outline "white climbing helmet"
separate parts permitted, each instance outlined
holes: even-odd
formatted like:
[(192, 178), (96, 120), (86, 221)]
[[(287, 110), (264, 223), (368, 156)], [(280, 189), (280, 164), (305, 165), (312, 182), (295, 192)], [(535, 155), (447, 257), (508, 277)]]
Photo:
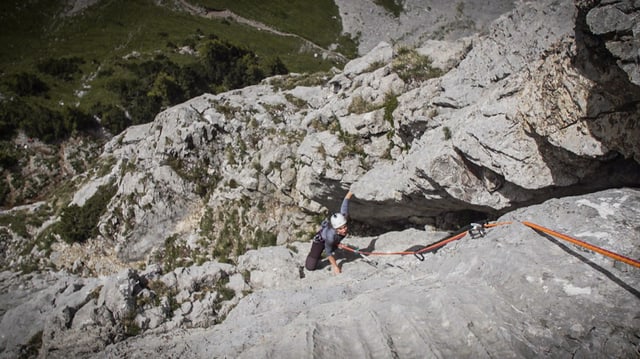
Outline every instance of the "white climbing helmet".
[(347, 224), (347, 220), (345, 216), (343, 214), (339, 213), (335, 213), (331, 216), (330, 220), (331, 222), (331, 226), (335, 229), (339, 228)]

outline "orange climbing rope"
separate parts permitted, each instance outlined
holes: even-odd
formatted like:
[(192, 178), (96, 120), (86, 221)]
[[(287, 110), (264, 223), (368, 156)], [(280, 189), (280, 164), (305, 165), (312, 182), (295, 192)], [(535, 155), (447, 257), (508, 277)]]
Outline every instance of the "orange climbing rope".
[[(585, 242), (530, 222), (526, 221), (521, 223), (535, 230), (540, 231), (583, 247), (627, 264), (640, 268), (640, 261), (632, 259)], [(414, 251), (388, 252), (375, 252), (361, 251), (356, 248), (341, 244), (337, 245), (340, 248), (358, 254), (366, 256), (387, 255), (415, 255), (420, 261), (424, 260), (423, 253), (431, 251), (441, 247), (449, 243), (462, 238), (471, 232), (471, 229), (459, 233), (418, 250)], [(491, 228), (503, 225), (511, 224), (513, 222), (498, 222), (483, 224), (480, 228)], [(484, 231), (480, 234), (484, 235)]]
[(426, 252), (434, 249), (443, 246), (448, 243), (459, 239), (463, 237), (467, 234), (467, 230), (458, 234), (440, 241), (434, 244), (421, 249), (417, 251), (411, 251), (389, 252), (376, 252), (360, 251), (359, 249), (348, 246), (341, 244), (338, 245), (339, 248), (355, 253), (370, 256), (395, 255), (414, 255)]
[(548, 234), (553, 236), (570, 242), (593, 251), (609, 257), (636, 267), (640, 269), (640, 261), (635, 260), (627, 257), (607, 250), (560, 233), (533, 223), (525, 221), (523, 224), (535, 230), (541, 231)]
[[(359, 249), (350, 247), (342, 244), (337, 245), (340, 248), (355, 253), (369, 256), (392, 255), (416, 255), (420, 259), (419, 255), (423, 253), (428, 252), (441, 247), (449, 243), (462, 238), (466, 236), (470, 232), (467, 230), (464, 231), (425, 247), (419, 250), (413, 251), (389, 252), (374, 252), (360, 251)], [(502, 225), (511, 224), (511, 222), (498, 222), (494, 223), (490, 223), (482, 225), (483, 228), (491, 228)]]

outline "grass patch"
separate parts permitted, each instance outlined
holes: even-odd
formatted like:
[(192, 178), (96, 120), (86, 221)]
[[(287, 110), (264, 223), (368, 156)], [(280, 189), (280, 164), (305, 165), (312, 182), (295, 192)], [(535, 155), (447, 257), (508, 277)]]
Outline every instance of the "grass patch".
[(165, 239), (163, 254), (162, 252), (156, 259), (163, 264), (163, 272), (166, 273), (170, 272), (179, 267), (185, 267), (193, 264), (193, 260), (191, 258), (192, 252), (184, 242), (175, 234)]
[(384, 111), (384, 120), (391, 124), (392, 129), (394, 125), (393, 115), (393, 111), (398, 107), (399, 103), (396, 95), (392, 93), (387, 93), (385, 96), (385, 100), (383, 105)]
[(192, 0), (191, 2), (213, 10), (227, 9), (240, 16), (258, 21), (281, 31), (296, 34), (325, 48), (336, 42), (341, 37), (342, 27), (338, 8), (332, 0), (301, 1), (273, 0), (255, 1), (212, 0)]
[(399, 17), (400, 15), (404, 10), (401, 0), (374, 0), (375, 4), (382, 7), (390, 13), (395, 17)]
[(218, 211), (208, 208), (200, 221), (200, 229), (199, 233), (201, 237), (198, 242), (200, 246), (208, 248), (211, 256), (220, 262), (227, 263), (233, 263), (240, 256), (247, 252), (247, 250), (276, 245), (277, 239), (276, 233), (261, 228), (250, 223), (253, 219), (249, 217), (248, 210), (249, 206), (261, 206), (261, 204), (251, 204), (249, 198), (246, 197), (238, 201), (230, 202), (225, 208), (224, 212)]
[(168, 158), (166, 163), (183, 179), (192, 183), (195, 185), (195, 192), (202, 198), (206, 198), (210, 192), (216, 188), (220, 180), (220, 176), (217, 174), (209, 174), (207, 167), (207, 163), (201, 163), (191, 164), (184, 160), (173, 156)]
[(291, 75), (283, 77), (277, 77), (269, 79), (269, 84), (278, 90), (291, 90), (299, 86), (309, 87), (318, 86), (324, 85), (332, 76), (329, 72), (318, 72), (314, 73), (308, 73), (301, 75)]
[(20, 236), (27, 239), (31, 237), (27, 227), (28, 225), (37, 226), (41, 225), (43, 221), (36, 221), (36, 217), (31, 215), (24, 211), (19, 211), (8, 214), (4, 214), (0, 215), (0, 226), (4, 226), (10, 228), (14, 232)]
[[(312, 53), (302, 54), (297, 51), (304, 45), (301, 40), (290, 37), (280, 36), (232, 22), (205, 18), (171, 10), (167, 7), (155, 5), (153, 1), (145, 0), (114, 2), (102, 2), (85, 10), (82, 16), (61, 18), (55, 15), (62, 9), (64, 1), (34, 1), (28, 2), (9, 0), (0, 5), (3, 23), (0, 38), (8, 50), (0, 53), (0, 64), (13, 67), (34, 65), (47, 58), (77, 57), (86, 60), (80, 67), (86, 73), (95, 71), (103, 59), (120, 58), (135, 51), (149, 53), (158, 50), (173, 57), (188, 61), (189, 56), (170, 51), (172, 46), (190, 45), (213, 34), (224, 40), (253, 50), (262, 57), (268, 58), (275, 54), (281, 57), (287, 67), (294, 71), (327, 70), (333, 65), (329, 62), (317, 59)], [(283, 30), (298, 33), (303, 37), (327, 46), (339, 37), (341, 30), (339, 18), (331, 19), (339, 13), (332, 1), (324, 1), (294, 5), (284, 1), (275, 5), (270, 2), (237, 2), (232, 6), (225, 6), (225, 1), (195, 1), (213, 7), (228, 7), (243, 16), (260, 20), (271, 25), (284, 15), (287, 21), (280, 21)]]
[(370, 112), (378, 109), (381, 107), (375, 105), (370, 102), (366, 101), (362, 96), (358, 95), (353, 97), (351, 102), (348, 108), (348, 112), (352, 114), (361, 114)]
[[(174, 11), (151, 0), (141, 0), (121, 2), (100, 2), (73, 17), (59, 16), (66, 1), (25, 1), (9, 0), (0, 5), (0, 39), (6, 51), (0, 52), (0, 92), (10, 99), (0, 104), (0, 130), (3, 138), (10, 138), (19, 127), (30, 136), (53, 142), (62, 140), (75, 133), (99, 126), (92, 115), (101, 117), (101, 125), (114, 134), (131, 125), (149, 122), (162, 109), (206, 92), (219, 92), (256, 83), (266, 76), (290, 71), (303, 72), (327, 71), (337, 63), (316, 57), (313, 50), (304, 51), (304, 40), (289, 36), (281, 36), (229, 21), (209, 19)], [(197, 52), (186, 53), (178, 50), (185, 47)], [(0, 194), (6, 196), (7, 188), (0, 188)]]
[(396, 52), (392, 61), (392, 70), (397, 73), (400, 78), (406, 83), (419, 82), (438, 77), (443, 75), (441, 70), (432, 66), (432, 60), (427, 56), (420, 55), (415, 48), (399, 47)]

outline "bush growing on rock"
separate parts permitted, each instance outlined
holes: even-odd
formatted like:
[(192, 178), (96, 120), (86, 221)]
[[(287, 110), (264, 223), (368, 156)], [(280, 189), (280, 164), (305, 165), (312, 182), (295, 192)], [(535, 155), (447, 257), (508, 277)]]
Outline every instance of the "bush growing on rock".
[(441, 76), (443, 74), (441, 70), (433, 67), (432, 65), (432, 61), (428, 56), (424, 56), (418, 53), (416, 49), (401, 47), (396, 50), (396, 53), (392, 62), (392, 70), (396, 72), (401, 79), (406, 83), (418, 82), (425, 81), (429, 79)]
[(83, 242), (90, 238), (94, 237), (99, 233), (97, 227), (100, 217), (105, 211), (109, 202), (116, 192), (117, 187), (112, 183), (99, 187), (94, 195), (86, 201), (85, 205), (81, 206), (73, 204), (69, 206), (62, 212), (61, 219), (57, 226), (56, 231), (66, 243)]

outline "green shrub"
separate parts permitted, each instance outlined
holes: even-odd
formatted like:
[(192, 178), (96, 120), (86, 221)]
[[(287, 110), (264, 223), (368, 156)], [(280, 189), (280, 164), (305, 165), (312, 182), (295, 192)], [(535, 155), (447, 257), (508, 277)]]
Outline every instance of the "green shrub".
[(24, 238), (29, 239), (31, 236), (28, 229), (28, 226), (38, 228), (50, 214), (48, 207), (44, 206), (33, 213), (30, 213), (26, 211), (15, 211), (4, 214), (0, 214), (0, 225), (10, 227), (12, 231)]
[(7, 114), (6, 110), (8, 106), (6, 106), (6, 102), (2, 102), (0, 105), (0, 141), (10, 140), (14, 136), (16, 132), (15, 131), (17, 128), (16, 124), (11, 120), (15, 115)]
[(18, 163), (20, 158), (20, 153), (16, 149), (12, 142), (0, 141), (0, 169), (11, 169), (15, 167)]
[(147, 96), (154, 97), (165, 107), (181, 102), (185, 100), (184, 91), (178, 83), (175, 77), (162, 71), (156, 75)]
[(97, 226), (100, 218), (105, 211), (109, 202), (116, 192), (118, 188), (112, 183), (110, 183), (99, 187), (94, 195), (86, 201), (82, 207), (74, 204), (69, 206), (63, 210), (56, 232), (60, 235), (62, 239), (68, 243), (83, 242), (90, 238), (94, 237), (99, 234)]
[(81, 57), (68, 57), (66, 58), (49, 58), (37, 64), (37, 67), (40, 72), (50, 75), (59, 79), (67, 81), (72, 80), (74, 75), (81, 72), (80, 65), (86, 63)]
[(62, 114), (40, 105), (27, 106), (31, 112), (23, 118), (17, 119), (20, 127), (27, 136), (41, 139), (46, 142), (51, 143), (59, 139), (65, 138), (69, 133), (65, 126)]
[(0, 206), (3, 206), (7, 204), (6, 202), (8, 199), (10, 192), (10, 188), (6, 180), (2, 179), (0, 182)]
[(0, 139), (8, 140), (14, 135), (17, 129), (21, 129), (29, 137), (38, 138), (45, 142), (51, 143), (66, 139), (72, 134), (79, 131), (84, 132), (98, 127), (99, 125), (90, 114), (75, 107), (66, 106), (61, 108), (57, 106), (53, 109), (37, 103), (25, 100), (24, 98), (18, 98), (0, 103)]
[(392, 61), (392, 68), (405, 83), (411, 83), (417, 81), (424, 81), (433, 78), (438, 77), (442, 75), (442, 71), (432, 66), (432, 60), (427, 56), (420, 55), (415, 49), (405, 47), (401, 47), (396, 50), (395, 58)]
[(449, 128), (445, 126), (446, 127), (443, 127), (444, 140), (448, 140), (451, 139), (451, 132)]
[(359, 56), (358, 47), (361, 36), (361, 34), (359, 31), (354, 38), (349, 34), (343, 34), (338, 37), (337, 42), (337, 50), (351, 60)]
[(374, 0), (374, 3), (382, 7), (392, 14), (396, 17), (399, 17), (400, 13), (405, 10), (404, 9), (401, 0)]
[(137, 314), (135, 310), (130, 310), (132, 311), (127, 312), (121, 322), (123, 326), (125, 336), (130, 337), (137, 336), (143, 331), (135, 321), (136, 314)]
[(92, 107), (91, 112), (93, 113), (101, 119), (101, 125), (106, 129), (113, 135), (117, 135), (132, 124), (131, 120), (127, 117), (124, 111), (118, 107), (114, 105), (102, 105), (100, 102)]
[(185, 243), (178, 238), (175, 234), (165, 239), (163, 254), (160, 259), (162, 263), (164, 273), (167, 273), (179, 267), (186, 266), (190, 264), (191, 251)]
[(96, 121), (94, 117), (88, 113), (81, 110), (75, 107), (66, 106), (62, 111), (62, 114), (64, 123), (64, 127), (68, 133), (85, 132), (98, 128), (100, 124)]
[(9, 88), (19, 96), (38, 96), (46, 94), (49, 90), (49, 86), (42, 80), (36, 75), (31, 73), (25, 72), (20, 72), (12, 77), (9, 82)]
[[(161, 109), (162, 99), (157, 97), (147, 95), (151, 88), (151, 83), (152, 79), (143, 77), (139, 78), (132, 78), (120, 77), (109, 80), (106, 85), (106, 88), (116, 94), (120, 99), (120, 101), (129, 114), (131, 124), (141, 124), (150, 122)], [(121, 118), (117, 118), (116, 123), (121, 122)], [(141, 76), (145, 76), (142, 74), (145, 70), (140, 70)], [(113, 129), (119, 128), (114, 126)]]
[(265, 65), (267, 72), (269, 76), (279, 75), (283, 75), (289, 73), (289, 71), (286, 66), (279, 57), (275, 57), (275, 58), (268, 59)]
[(230, 300), (235, 297), (235, 292), (234, 290), (227, 287), (229, 280), (228, 276), (225, 276), (216, 282), (215, 289), (218, 293), (218, 297), (216, 298), (220, 301), (218, 302), (226, 301)]
[(384, 109), (384, 120), (385, 120), (390, 123), (393, 128), (394, 123), (393, 118), (393, 112), (397, 108), (399, 103), (398, 102), (397, 96), (391, 93), (387, 93), (385, 97), (385, 100), (383, 105)]

